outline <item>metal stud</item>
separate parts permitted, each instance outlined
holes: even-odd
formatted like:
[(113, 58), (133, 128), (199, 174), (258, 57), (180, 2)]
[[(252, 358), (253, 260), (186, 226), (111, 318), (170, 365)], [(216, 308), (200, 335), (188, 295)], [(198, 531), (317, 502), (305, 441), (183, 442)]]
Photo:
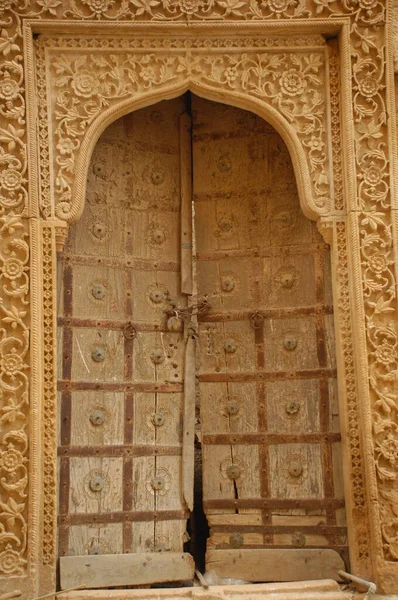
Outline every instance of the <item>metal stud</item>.
[(237, 348), (237, 344), (235, 340), (231, 338), (232, 339), (229, 339), (225, 340), (224, 345), (225, 352), (229, 353), (231, 354), (236, 352)]
[(154, 491), (159, 491), (163, 490), (165, 486), (165, 482), (163, 477), (159, 476), (157, 476), (152, 479), (151, 485)]
[(94, 236), (99, 239), (103, 239), (106, 235), (106, 226), (104, 223), (100, 222), (95, 222), (97, 223), (94, 223), (92, 231)]
[(153, 414), (152, 421), (155, 427), (160, 427), (164, 425), (165, 421), (165, 416), (163, 412), (159, 411), (157, 411), (157, 412)]
[(103, 550), (101, 546), (99, 545), (94, 545), (90, 548), (89, 553), (89, 555), (99, 555), (103, 554)]
[(158, 304), (159, 304), (165, 300), (165, 296), (163, 291), (159, 290), (152, 290), (150, 293), (150, 299), (153, 303)]
[(230, 292), (234, 290), (235, 286), (235, 282), (233, 277), (231, 276), (223, 276), (221, 280), (221, 287), (224, 292)]
[(93, 286), (92, 290), (92, 294), (95, 299), (100, 300), (104, 299), (106, 295), (106, 289), (104, 285), (100, 284), (97, 284)]
[(100, 162), (96, 163), (94, 163), (93, 168), (93, 170), (94, 174), (100, 177), (103, 177), (105, 174), (105, 167), (104, 163)]
[(95, 475), (91, 477), (89, 485), (91, 490), (94, 492), (101, 492), (104, 486), (104, 482), (102, 477), (98, 475)]
[(292, 544), (296, 546), (301, 547), (305, 546), (306, 542), (306, 536), (301, 532), (297, 532), (292, 535)]
[(227, 403), (226, 408), (226, 410), (229, 416), (234, 416), (238, 414), (240, 409), (238, 402), (235, 400), (231, 400)]
[(292, 401), (287, 402), (285, 406), (285, 411), (288, 415), (292, 416), (297, 414), (299, 412), (300, 408), (300, 403), (296, 401), (292, 400)]
[(231, 464), (227, 469), (227, 474), (230, 479), (235, 480), (239, 478), (241, 474), (241, 470), (239, 466), (235, 464)]
[(105, 351), (103, 347), (96, 347), (92, 352), (92, 359), (96, 362), (101, 362), (105, 360)]
[(102, 410), (98, 409), (96, 409), (91, 413), (90, 417), (90, 421), (94, 426), (98, 426), (102, 425), (105, 419), (105, 414)]
[(294, 271), (284, 270), (280, 277), (280, 284), (282, 288), (286, 289), (290, 289), (294, 286), (295, 282), (295, 273)]
[(297, 340), (293, 336), (287, 335), (289, 336), (285, 336), (284, 341), (283, 343), (286, 350), (291, 351), (295, 350), (297, 346)]
[(152, 233), (152, 241), (157, 244), (159, 244), (159, 245), (163, 243), (165, 239), (165, 234), (162, 230), (158, 229), (155, 229)]
[(238, 532), (234, 532), (236, 533), (231, 534), (230, 539), (230, 543), (231, 547), (236, 548), (240, 547), (243, 545), (244, 539), (242, 534)]
[(303, 465), (298, 462), (293, 462), (288, 468), (288, 472), (290, 476), (296, 478), (300, 477), (303, 473)]
[(164, 358), (164, 353), (162, 349), (157, 349), (153, 351), (151, 355), (151, 359), (154, 364), (160, 364), (164, 362), (165, 356)]
[(164, 174), (160, 171), (153, 171), (151, 175), (151, 180), (154, 185), (159, 185), (164, 182)]

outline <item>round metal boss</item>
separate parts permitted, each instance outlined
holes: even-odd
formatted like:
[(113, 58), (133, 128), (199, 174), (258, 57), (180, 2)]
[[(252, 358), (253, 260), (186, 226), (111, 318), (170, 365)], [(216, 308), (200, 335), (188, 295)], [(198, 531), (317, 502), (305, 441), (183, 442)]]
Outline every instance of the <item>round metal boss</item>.
[(234, 290), (235, 286), (235, 282), (232, 276), (223, 276), (221, 280), (221, 287), (224, 292), (230, 292)]
[(153, 414), (152, 421), (155, 427), (161, 427), (165, 422), (165, 416), (163, 412), (159, 411)]
[(157, 244), (161, 244), (163, 243), (165, 239), (165, 235), (163, 231), (159, 229), (155, 229), (152, 234), (152, 241)]
[(105, 351), (103, 347), (96, 347), (92, 352), (92, 359), (96, 362), (101, 362), (105, 360)]
[(105, 237), (106, 233), (106, 226), (104, 223), (98, 222), (94, 223), (92, 231), (94, 236), (99, 239), (103, 239)]
[(105, 419), (105, 415), (103, 411), (98, 409), (95, 409), (90, 415), (90, 421), (94, 426), (98, 426), (102, 425)]
[(153, 303), (158, 304), (164, 301), (165, 297), (164, 292), (163, 292), (160, 290), (154, 290), (150, 292), (150, 299)]
[(160, 476), (155, 476), (157, 477), (154, 477), (151, 483), (152, 488), (156, 491), (160, 491), (164, 489), (165, 485), (165, 483), (164, 478)]
[(93, 170), (94, 174), (100, 177), (104, 176), (105, 174), (105, 164), (101, 162), (97, 162), (99, 163), (94, 163), (93, 168)]
[(164, 362), (164, 353), (162, 349), (155, 349), (151, 354), (151, 359), (154, 364), (160, 364)]
[(92, 294), (95, 299), (101, 300), (105, 298), (106, 294), (106, 289), (104, 285), (101, 284), (97, 284), (93, 286), (92, 290)]
[(297, 532), (292, 535), (292, 544), (296, 546), (301, 547), (305, 546), (306, 542), (306, 536), (301, 532)]
[(293, 462), (289, 467), (288, 469), (289, 475), (296, 478), (300, 477), (303, 473), (303, 465), (298, 462)]
[(240, 547), (243, 545), (244, 539), (242, 534), (238, 532), (234, 532), (236, 533), (231, 534), (230, 539), (230, 543), (231, 547), (236, 548)]
[(232, 339), (229, 339), (225, 340), (224, 345), (225, 352), (230, 353), (235, 353), (237, 349), (237, 344), (236, 340)]
[(299, 402), (293, 400), (288, 402), (287, 402), (285, 406), (285, 411), (288, 415), (292, 416), (297, 414), (298, 413), (300, 409), (300, 405)]
[(104, 482), (102, 477), (98, 475), (93, 475), (95, 476), (91, 477), (89, 485), (91, 490), (94, 492), (101, 492), (104, 486)]
[(231, 400), (227, 402), (226, 408), (227, 414), (230, 416), (234, 416), (238, 414), (240, 409), (239, 404), (236, 400)]
[(101, 546), (99, 545), (94, 545), (90, 548), (89, 553), (89, 555), (99, 555), (103, 554), (103, 550)]
[(285, 336), (284, 341), (283, 343), (286, 350), (291, 351), (295, 350), (297, 346), (297, 340), (293, 336), (287, 335), (289, 336)]
[(230, 479), (234, 480), (240, 477), (241, 473), (241, 470), (239, 466), (235, 464), (231, 464), (227, 469), (227, 474)]

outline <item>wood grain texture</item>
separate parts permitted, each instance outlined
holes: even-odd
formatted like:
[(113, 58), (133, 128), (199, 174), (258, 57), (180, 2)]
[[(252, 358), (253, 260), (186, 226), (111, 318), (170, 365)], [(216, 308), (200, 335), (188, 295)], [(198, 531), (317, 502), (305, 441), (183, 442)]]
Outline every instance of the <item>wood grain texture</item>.
[(85, 584), (89, 588), (97, 588), (132, 585), (144, 585), (156, 582), (186, 581), (192, 579), (194, 574), (194, 560), (189, 554), (171, 553), (163, 554), (155, 553), (145, 554), (106, 555), (83, 557), (61, 557), (60, 563), (61, 589)]

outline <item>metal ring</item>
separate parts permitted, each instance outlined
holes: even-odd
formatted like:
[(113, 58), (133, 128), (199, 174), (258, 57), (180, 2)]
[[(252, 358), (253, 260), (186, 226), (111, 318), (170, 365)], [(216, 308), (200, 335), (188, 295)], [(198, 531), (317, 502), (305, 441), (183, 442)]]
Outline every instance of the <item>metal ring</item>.
[(130, 340), (135, 338), (136, 336), (136, 330), (134, 326), (133, 326), (131, 322), (130, 322), (124, 327), (123, 332), (123, 334), (125, 338)]
[(264, 321), (264, 317), (261, 313), (257, 312), (256, 312), (250, 316), (250, 325), (254, 330), (259, 329), (263, 327)]

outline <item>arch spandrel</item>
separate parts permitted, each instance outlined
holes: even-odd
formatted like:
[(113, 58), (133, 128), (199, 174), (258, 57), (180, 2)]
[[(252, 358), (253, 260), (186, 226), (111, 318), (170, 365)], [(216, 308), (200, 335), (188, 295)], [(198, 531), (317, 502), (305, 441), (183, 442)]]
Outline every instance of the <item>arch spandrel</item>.
[[(288, 146), (294, 165), (301, 207), (306, 216), (314, 220), (332, 210), (330, 144), (327, 139), (328, 99), (326, 76), (327, 47), (321, 35), (307, 38), (308, 49), (293, 38), (284, 40), (279, 38), (256, 40), (256, 50), (230, 50), (231, 40), (205, 38), (185, 43), (182, 49), (180, 39), (172, 40), (171, 48), (164, 48), (157, 39), (141, 41), (145, 49), (116, 51), (108, 49), (93, 56), (91, 49), (101, 40), (74, 40), (66, 45), (64, 40), (39, 40), (37, 44), (38, 61), (50, 63), (50, 106), (52, 129), (48, 143), (53, 152), (48, 171), (53, 173), (46, 182), (42, 177), (42, 214), (70, 222), (77, 220), (83, 211), (87, 171), (92, 151), (99, 136), (110, 123), (129, 112), (164, 99), (176, 97), (188, 89), (205, 98), (236, 106), (254, 112), (269, 122), (280, 134)], [(43, 104), (47, 99), (43, 89), (44, 79), (38, 79), (38, 95)], [(211, 53), (206, 47), (214, 44)]]

